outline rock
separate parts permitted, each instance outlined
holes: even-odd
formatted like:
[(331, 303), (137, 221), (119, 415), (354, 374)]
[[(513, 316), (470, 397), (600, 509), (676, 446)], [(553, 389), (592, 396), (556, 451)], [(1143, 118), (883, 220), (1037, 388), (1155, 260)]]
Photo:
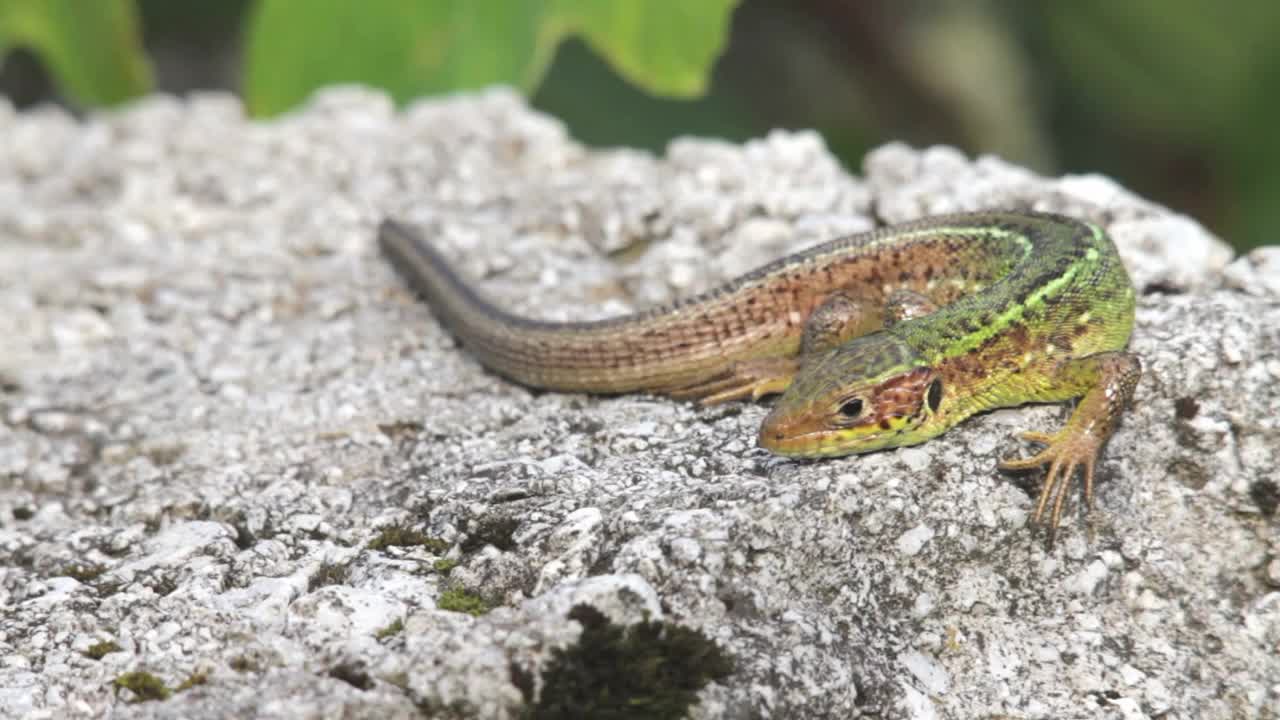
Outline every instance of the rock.
[[(383, 95), (350, 88), (324, 92), (306, 108), (271, 123), (250, 123), (229, 96), (156, 97), (80, 122), (56, 111), (0, 112), (0, 537), (0, 715), (8, 717), (514, 717), (542, 697), (588, 632), (617, 649), (680, 643), (687, 657), (733, 656), (732, 673), (691, 680), (690, 717), (1258, 717), (1280, 704), (1280, 533), (1276, 533), (1280, 452), (1280, 261), (1268, 247), (1239, 259), (1202, 227), (1099, 176), (1045, 178), (995, 159), (890, 144), (869, 154), (861, 177), (847, 175), (814, 133), (777, 132), (743, 145), (681, 138), (661, 158), (630, 150), (588, 150), (506, 90), (423, 101), (398, 114)], [(1146, 366), (1135, 404), (1102, 459), (1096, 512), (1069, 509), (1055, 548), (1026, 525), (1039, 477), (1000, 474), (997, 460), (1026, 450), (1012, 432), (1055, 429), (1067, 411), (1054, 405), (988, 413), (918, 447), (816, 463), (794, 463), (753, 448), (763, 403), (706, 409), (650, 396), (607, 398), (532, 392), (485, 373), (408, 293), (374, 249), (373, 228), (388, 214), (419, 225), (497, 301), (532, 317), (589, 319), (688, 294), (831, 235), (936, 212), (1007, 206), (1066, 212), (1109, 226), (1141, 292), (1132, 347)], [(169, 698), (143, 702), (120, 678), (163, 684)], [(662, 701), (685, 702), (664, 685)]]

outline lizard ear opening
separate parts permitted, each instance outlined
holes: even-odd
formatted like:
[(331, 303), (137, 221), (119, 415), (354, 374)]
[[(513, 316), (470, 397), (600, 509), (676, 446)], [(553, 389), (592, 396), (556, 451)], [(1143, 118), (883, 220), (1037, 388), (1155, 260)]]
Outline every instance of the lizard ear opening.
[(942, 397), (942, 385), (940, 379), (934, 379), (927, 389), (927, 401), (930, 411), (936, 413), (940, 405)]

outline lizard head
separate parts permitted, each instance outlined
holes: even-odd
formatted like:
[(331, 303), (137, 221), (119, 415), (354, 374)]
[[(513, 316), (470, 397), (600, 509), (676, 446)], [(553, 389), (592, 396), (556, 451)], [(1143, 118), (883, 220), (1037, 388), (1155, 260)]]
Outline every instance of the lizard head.
[(807, 362), (762, 424), (757, 444), (777, 454), (794, 457), (825, 457), (853, 454), (923, 442), (945, 429), (937, 414), (946, 394), (940, 376), (903, 342), (888, 333), (880, 332), (858, 338)]

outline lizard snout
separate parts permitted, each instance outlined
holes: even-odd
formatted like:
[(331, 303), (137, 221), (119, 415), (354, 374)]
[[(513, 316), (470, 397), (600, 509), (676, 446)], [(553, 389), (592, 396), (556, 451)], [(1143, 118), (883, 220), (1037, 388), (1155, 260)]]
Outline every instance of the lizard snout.
[(803, 449), (800, 445), (807, 430), (804, 417), (798, 417), (780, 407), (775, 407), (761, 424), (757, 437), (757, 446), (780, 455), (803, 455)]

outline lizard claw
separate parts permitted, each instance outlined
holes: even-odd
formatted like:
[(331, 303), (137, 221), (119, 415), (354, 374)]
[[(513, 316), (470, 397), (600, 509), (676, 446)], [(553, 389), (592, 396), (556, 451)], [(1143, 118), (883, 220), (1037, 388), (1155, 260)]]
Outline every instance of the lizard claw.
[(1083, 470), (1084, 496), (1088, 510), (1093, 509), (1095, 465), (1101, 442), (1088, 432), (1069, 433), (1065, 431), (1054, 435), (1029, 431), (1018, 434), (1021, 439), (1042, 444), (1047, 446), (1031, 457), (1005, 460), (998, 465), (1003, 470), (1022, 470), (1048, 465), (1049, 467), (1032, 519), (1033, 523), (1041, 523), (1047, 509), (1052, 505), (1049, 521), (1050, 545), (1054, 541), (1067, 495), (1077, 470)]
[(1019, 438), (1025, 441), (1032, 442), (1044, 445), (1052, 445), (1054, 441), (1054, 437), (1049, 434), (1036, 431), (1024, 431), (1018, 434)]

